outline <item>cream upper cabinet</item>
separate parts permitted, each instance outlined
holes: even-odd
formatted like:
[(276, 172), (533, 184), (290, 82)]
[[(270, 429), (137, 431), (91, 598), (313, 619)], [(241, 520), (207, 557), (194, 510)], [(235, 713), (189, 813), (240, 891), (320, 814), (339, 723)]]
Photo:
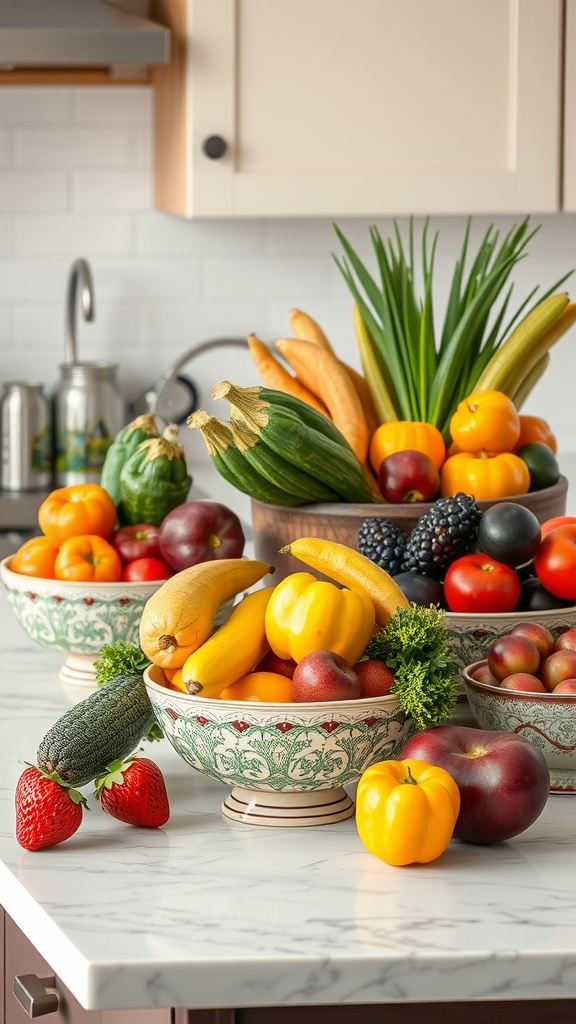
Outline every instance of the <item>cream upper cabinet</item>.
[(172, 28), (173, 56), (170, 66), (155, 68), (155, 201), (158, 208), (190, 217), (382, 215), (391, 214), (550, 212), (560, 209), (563, 21), (563, 0), (157, 0), (155, 15)]

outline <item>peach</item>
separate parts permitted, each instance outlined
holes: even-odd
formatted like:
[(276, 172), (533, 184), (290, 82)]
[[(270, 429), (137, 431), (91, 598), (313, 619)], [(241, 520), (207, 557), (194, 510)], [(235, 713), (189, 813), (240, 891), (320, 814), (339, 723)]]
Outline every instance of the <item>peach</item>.
[(534, 675), (538, 673), (541, 661), (540, 653), (535, 643), (530, 639), (521, 635), (511, 633), (494, 641), (489, 648), (487, 659), (490, 672), (500, 681), (513, 673), (524, 672)]
[(576, 678), (571, 677), (567, 679), (561, 680), (554, 689), (554, 694), (576, 694)]
[(525, 672), (517, 672), (506, 677), (500, 684), (501, 688), (523, 692), (546, 692), (546, 688), (539, 678), (532, 674)]
[(555, 650), (565, 649), (576, 650), (576, 629), (572, 628), (559, 635), (555, 643)]
[(477, 667), (472, 675), (473, 679), (479, 682), (495, 686), (499, 686), (500, 684), (499, 680), (494, 677), (490, 671), (488, 664), (484, 662)]
[(539, 673), (541, 679), (548, 691), (553, 691), (560, 682), (576, 676), (576, 652), (568, 649), (554, 651), (544, 662)]
[(555, 640), (553, 635), (547, 628), (540, 624), (532, 622), (522, 622), (512, 628), (511, 635), (521, 635), (530, 638), (538, 649), (542, 660), (543, 660), (554, 651)]

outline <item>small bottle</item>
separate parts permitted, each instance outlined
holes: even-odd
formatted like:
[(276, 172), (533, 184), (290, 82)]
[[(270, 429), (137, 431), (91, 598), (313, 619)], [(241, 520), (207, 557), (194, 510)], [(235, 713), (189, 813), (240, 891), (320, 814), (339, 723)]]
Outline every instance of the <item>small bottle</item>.
[(0, 400), (1, 462), (0, 486), (2, 490), (14, 492), (25, 491), (38, 491), (50, 489), (53, 479), (53, 441), (49, 400), (43, 390), (43, 384), (14, 381), (4, 382)]

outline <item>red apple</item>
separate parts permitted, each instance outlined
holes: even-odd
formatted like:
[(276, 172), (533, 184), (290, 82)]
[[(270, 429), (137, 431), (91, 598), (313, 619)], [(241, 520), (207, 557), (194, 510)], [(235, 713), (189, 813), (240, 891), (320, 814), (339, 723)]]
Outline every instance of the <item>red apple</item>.
[(493, 676), (490, 670), (487, 662), (483, 662), (473, 671), (472, 678), (477, 681), (486, 684), (496, 686), (500, 686), (500, 681)]
[(295, 702), (308, 702), (356, 699), (361, 696), (361, 681), (347, 660), (334, 652), (326, 650), (319, 650), (307, 654), (298, 664), (292, 677), (293, 687), (293, 698)]
[(539, 817), (548, 799), (550, 782), (549, 772), (543, 753), (527, 739), (514, 733), (448, 725), (434, 727), (416, 734), (407, 741), (399, 755), (400, 759), (418, 758), (443, 768), (454, 778), (460, 790), (461, 806), (453, 836), (463, 842), (490, 844), (508, 839), (523, 832)]
[(502, 689), (514, 690), (524, 692), (546, 692), (546, 688), (538, 677), (526, 672), (515, 672), (503, 679), (500, 685)]
[(292, 679), (296, 666), (296, 662), (291, 659), (283, 659), (270, 650), (262, 659), (253, 671), (258, 672), (266, 671), (285, 676), (286, 677)]
[(142, 558), (160, 558), (159, 535), (159, 527), (151, 524), (138, 524), (120, 527), (113, 532), (109, 540), (124, 564)]
[[(512, 628), (511, 635), (521, 635), (531, 639), (538, 649), (542, 660), (552, 653), (554, 649), (555, 642), (553, 634), (545, 627), (539, 623), (531, 622), (524, 622), (518, 624)], [(575, 631), (575, 642), (576, 640), (576, 629)]]
[(356, 663), (352, 668), (360, 680), (361, 686), (361, 698), (387, 695), (390, 691), (395, 679), (393, 672), (386, 666), (384, 662), (377, 660), (365, 660)]
[(536, 676), (539, 669), (541, 660), (540, 653), (534, 642), (527, 637), (510, 633), (494, 641), (489, 648), (487, 658), (490, 671), (500, 681), (514, 672), (527, 672)]
[(179, 505), (166, 515), (160, 526), (159, 543), (162, 558), (178, 572), (192, 565), (216, 559), (241, 557), (244, 551), (245, 537), (239, 517), (229, 508), (221, 504), (208, 501), (189, 501)]
[(569, 649), (561, 649), (553, 653), (544, 661), (539, 674), (542, 681), (545, 687), (548, 691), (553, 691), (560, 682), (566, 679), (576, 676), (576, 652)]
[(385, 500), (391, 503), (410, 503), (430, 501), (436, 497), (440, 484), (438, 471), (428, 456), (424, 453), (416, 450), (406, 449), (391, 454), (385, 458), (380, 465), (378, 477), (379, 488)]
[(576, 629), (572, 628), (567, 630), (558, 636), (555, 643), (555, 650), (568, 649), (576, 651)]
[(568, 678), (560, 681), (554, 689), (554, 694), (569, 694), (573, 693), (576, 694), (576, 678)]

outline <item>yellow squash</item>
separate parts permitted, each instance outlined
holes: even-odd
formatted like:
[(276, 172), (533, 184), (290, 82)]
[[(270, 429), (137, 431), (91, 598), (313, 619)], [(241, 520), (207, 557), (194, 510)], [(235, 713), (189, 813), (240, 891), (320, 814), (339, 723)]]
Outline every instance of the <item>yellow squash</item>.
[(267, 587), (246, 595), (234, 608), (228, 620), (194, 652), (186, 660), (182, 669), (182, 678), (188, 693), (201, 695), (205, 697), (218, 697), (223, 690), (251, 671), (269, 650), (265, 632), (265, 612), (274, 587)]
[(256, 560), (238, 558), (207, 561), (183, 570), (166, 581), (149, 599), (144, 607), (140, 624), (140, 646), (150, 661), (164, 668), (178, 668), (184, 665), (186, 659), (206, 641), (212, 632), (215, 616), (221, 604), (252, 586), (274, 569), (269, 564)]
[(265, 623), (267, 641), (276, 655), (299, 662), (309, 653), (319, 650), (327, 650), (340, 655), (352, 665), (361, 658), (374, 628), (375, 616), (373, 603), (367, 595), (340, 588), (329, 582), (316, 580), (310, 573), (301, 572), (289, 575), (275, 587), (266, 610)]
[(305, 537), (296, 540), (280, 549), (280, 553), (291, 555), (319, 572), (352, 591), (368, 596), (374, 605), (376, 625), (385, 626), (397, 608), (409, 608), (410, 604), (398, 585), (388, 573), (374, 562), (359, 552), (345, 545), (320, 538)]

